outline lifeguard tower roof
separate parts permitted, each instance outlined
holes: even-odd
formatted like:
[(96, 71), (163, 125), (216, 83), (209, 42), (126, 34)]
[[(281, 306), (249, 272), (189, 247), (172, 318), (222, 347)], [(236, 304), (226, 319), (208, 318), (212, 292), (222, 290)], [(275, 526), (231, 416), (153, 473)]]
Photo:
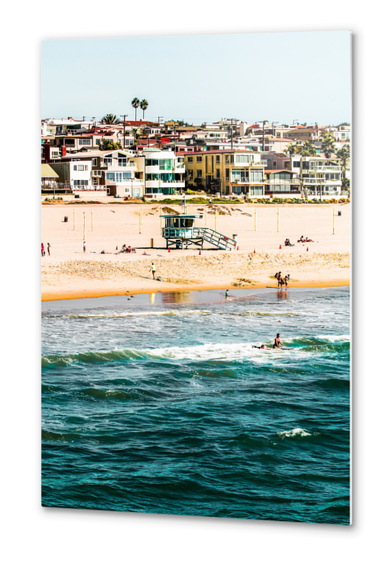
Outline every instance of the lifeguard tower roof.
[(176, 217), (183, 218), (187, 218), (194, 219), (198, 218), (199, 219), (203, 217), (203, 215), (201, 214), (194, 215), (188, 214), (169, 214), (167, 215), (161, 215), (161, 218), (178, 218)]

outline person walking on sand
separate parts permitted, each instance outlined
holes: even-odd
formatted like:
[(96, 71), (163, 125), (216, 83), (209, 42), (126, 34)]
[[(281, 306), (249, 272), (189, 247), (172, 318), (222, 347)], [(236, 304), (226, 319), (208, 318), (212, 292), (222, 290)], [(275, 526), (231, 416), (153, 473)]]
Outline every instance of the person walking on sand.
[(155, 276), (156, 268), (153, 262), (152, 263), (150, 270), (151, 272), (152, 270), (153, 278), (155, 281)]
[(44, 245), (42, 241), (41, 246), (41, 256), (43, 257), (45, 254)]
[(273, 347), (275, 350), (275, 348), (279, 348), (283, 346), (283, 345), (280, 339), (280, 333), (278, 333), (275, 339)]
[(47, 243), (47, 251), (49, 257), (50, 255), (50, 250), (51, 246), (50, 243)]
[(86, 242), (84, 239), (83, 244), (83, 253), (87, 252), (86, 251)]

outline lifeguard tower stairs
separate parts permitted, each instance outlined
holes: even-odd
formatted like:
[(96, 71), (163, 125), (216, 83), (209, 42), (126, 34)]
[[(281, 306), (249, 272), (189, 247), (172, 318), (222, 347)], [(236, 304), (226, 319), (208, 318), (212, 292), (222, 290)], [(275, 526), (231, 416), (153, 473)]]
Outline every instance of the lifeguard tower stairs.
[(163, 215), (162, 217), (165, 221), (165, 225), (162, 229), (162, 235), (166, 242), (166, 248), (186, 249), (190, 246), (197, 247), (203, 249), (204, 241), (222, 250), (232, 250), (236, 249), (237, 243), (234, 239), (224, 235), (212, 229), (194, 226), (195, 220), (203, 217), (203, 215), (196, 215), (180, 214), (178, 215)]

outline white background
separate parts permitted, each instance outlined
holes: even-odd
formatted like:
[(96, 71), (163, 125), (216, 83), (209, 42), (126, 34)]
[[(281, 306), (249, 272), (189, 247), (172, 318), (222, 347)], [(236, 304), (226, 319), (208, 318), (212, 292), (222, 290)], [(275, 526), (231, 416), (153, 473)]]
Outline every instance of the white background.
[[(386, 74), (387, 36), (386, 18), (380, 2), (327, 1), (322, 3), (308, 1), (244, 2), (209, 1), (181, 2), (82, 1), (50, 2), (37, 1), (7, 4), (2, 8), (1, 165), (1, 271), (3, 324), (1, 355), (1, 529), (0, 554), (3, 560), (91, 560), (224, 561), (241, 560), (334, 561), (349, 558), (383, 559), (385, 550), (386, 476), (385, 451), (387, 426), (385, 419), (387, 389), (386, 330), (381, 330), (386, 305), (387, 253), (387, 185), (385, 168), (387, 112)], [(253, 521), (245, 521), (46, 509), (40, 508), (40, 314), (39, 299), (40, 211), (39, 182), (40, 142), (39, 133), (40, 43), (41, 39), (142, 35), (161, 35), (202, 33), (323, 30), (349, 29), (354, 33), (353, 198), (353, 353), (353, 503), (353, 527), (344, 527)], [(305, 95), (312, 96), (319, 84), (311, 85), (306, 81)], [(297, 69), (298, 54), (291, 52), (284, 54)], [(190, 76), (189, 52), (186, 67), (178, 79)], [(59, 90), (66, 75), (53, 76)], [(255, 71), (260, 72), (260, 54)]]

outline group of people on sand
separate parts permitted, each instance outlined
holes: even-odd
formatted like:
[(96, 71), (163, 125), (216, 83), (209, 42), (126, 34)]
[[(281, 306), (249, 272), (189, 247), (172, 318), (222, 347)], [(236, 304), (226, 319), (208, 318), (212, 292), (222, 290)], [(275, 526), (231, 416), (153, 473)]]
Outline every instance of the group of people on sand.
[(290, 275), (289, 274), (283, 277), (281, 275), (281, 271), (277, 272), (279, 273), (275, 273), (275, 277), (278, 281), (278, 288), (282, 289), (284, 284), (286, 289), (288, 287), (288, 283), (290, 279)]
[(304, 238), (302, 234), (299, 240), (297, 240), (298, 244), (300, 241), (301, 243), (308, 242), (315, 242), (307, 236)]
[[(46, 254), (45, 248), (43, 242), (41, 244), (41, 255), (43, 258)], [(47, 246), (47, 253), (49, 257), (50, 255), (50, 250), (51, 246), (50, 243), (47, 243), (46, 248)]]
[(119, 253), (136, 253), (136, 249), (131, 247), (130, 245), (126, 246), (124, 243)]
[[(283, 347), (283, 344), (280, 339), (280, 333), (278, 333), (274, 341), (272, 348), (275, 349)], [(263, 344), (255, 346), (251, 346), (253, 347), (262, 350), (268, 350), (272, 349), (267, 347)]]
[(287, 238), (284, 243), (285, 246), (288, 247), (294, 246), (296, 244), (291, 244), (290, 240)]

